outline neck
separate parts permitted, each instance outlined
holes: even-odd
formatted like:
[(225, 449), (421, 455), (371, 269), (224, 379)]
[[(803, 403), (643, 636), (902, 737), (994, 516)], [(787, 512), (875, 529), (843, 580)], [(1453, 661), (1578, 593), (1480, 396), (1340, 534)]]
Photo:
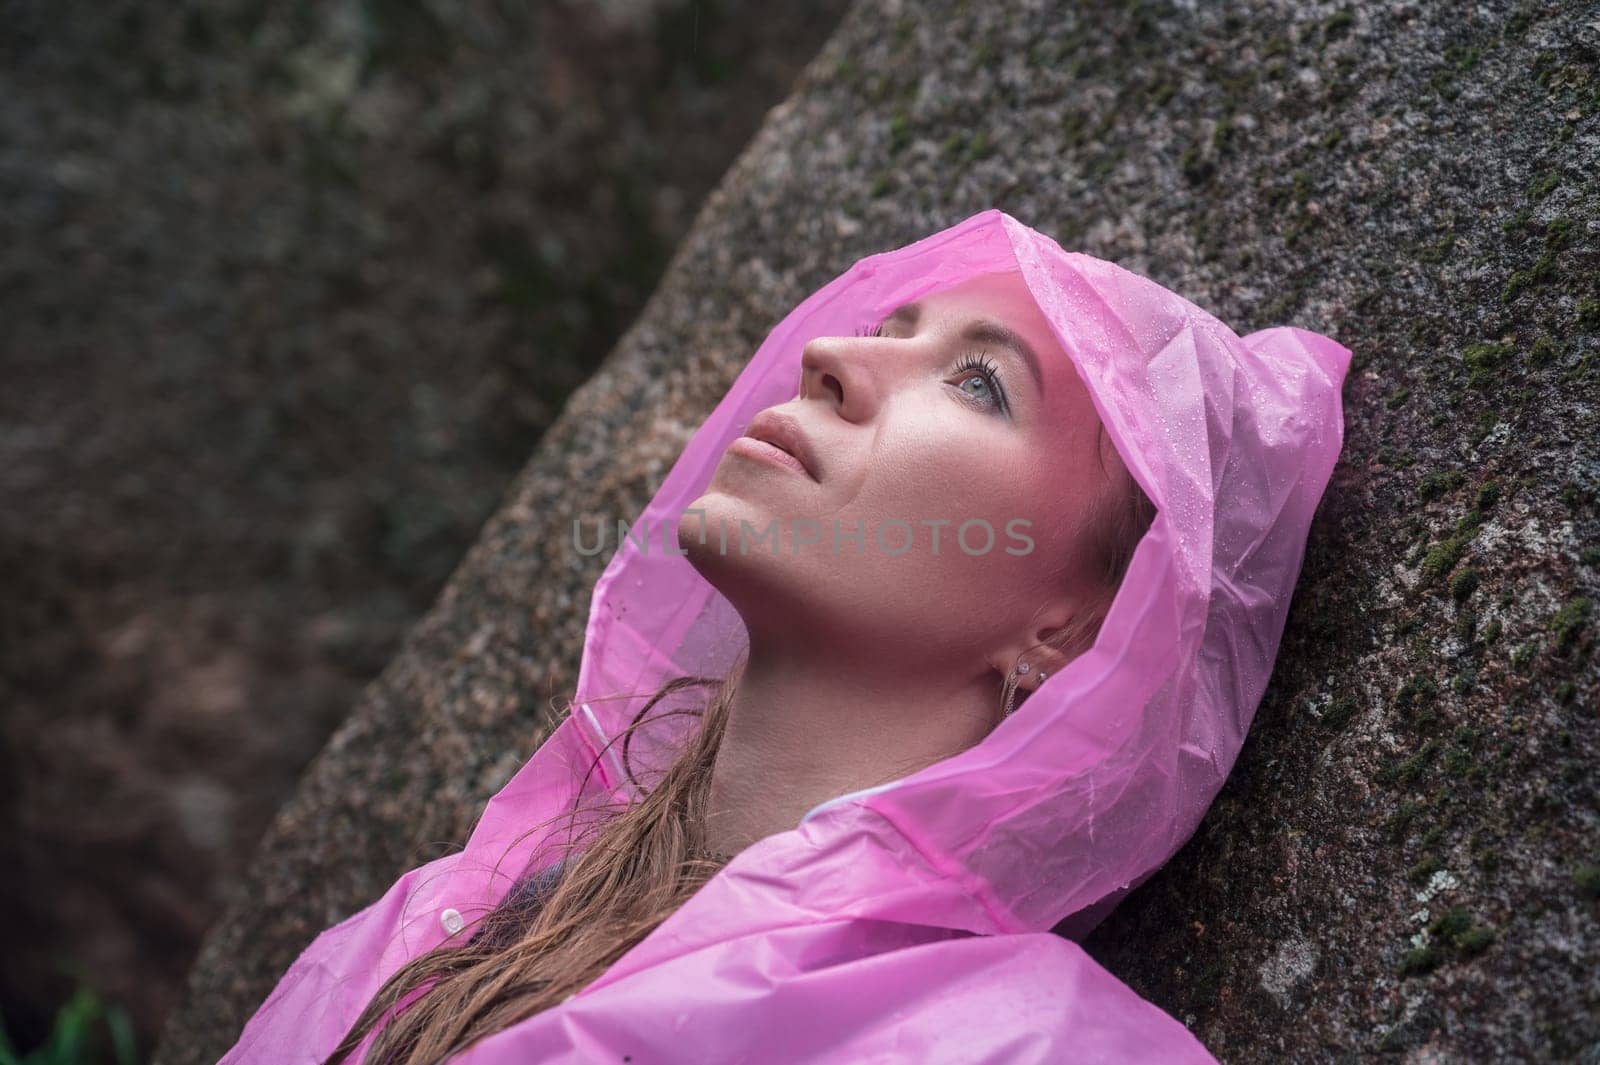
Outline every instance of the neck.
[(998, 691), (991, 676), (967, 679), (894, 670), (881, 663), (848, 660), (844, 654), (799, 654), (791, 647), (780, 648), (752, 640), (750, 653), (734, 694), (712, 773), (706, 820), (707, 843), (716, 851), (732, 855), (766, 836), (794, 828), (812, 807), (838, 796), (899, 778), (976, 744), (994, 724)]

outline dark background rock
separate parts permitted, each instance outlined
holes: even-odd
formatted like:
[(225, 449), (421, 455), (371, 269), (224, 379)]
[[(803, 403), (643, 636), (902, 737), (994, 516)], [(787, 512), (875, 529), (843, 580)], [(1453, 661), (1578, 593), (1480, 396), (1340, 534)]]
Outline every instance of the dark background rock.
[(438, 592), (573, 387), (586, 378), (635, 316), (706, 193), (837, 22), (843, 0), (750, 9), (698, 0), (437, 4), (397, 1), (56, 4), (0, 2), (0, 811), (0, 906), (8, 917), (0, 963), (3, 1028), (26, 1051), (80, 980), (130, 1010), (147, 1050), (212, 919), (296, 777)]
[(1597, 350), (1600, 346), (1599, 32), (1589, 3), (1119, 5), (934, 2), (858, 5), (713, 195), (648, 304), (597, 376), (577, 392), (440, 597), (302, 780), (253, 862), (238, 900), (208, 937), (161, 1061), (213, 1059), (314, 933), (373, 899), (401, 872), (462, 840), (479, 808), (548, 728), (548, 698), (571, 691), (589, 592), (604, 560), (573, 557), (564, 535), (574, 515), (635, 512), (763, 335), (796, 301), (858, 259), (992, 206), (1176, 288), (1243, 330), (1289, 322), (1329, 332), (1353, 348), (1346, 451), (1316, 525), (1274, 681), (1231, 781), (1194, 841), (1090, 938), (1092, 953), (1231, 1062), (1356, 1061), (1386, 1052), (1406, 1061), (1581, 1060), (1600, 1039), (1600, 835), (1594, 764), (1597, 736)]

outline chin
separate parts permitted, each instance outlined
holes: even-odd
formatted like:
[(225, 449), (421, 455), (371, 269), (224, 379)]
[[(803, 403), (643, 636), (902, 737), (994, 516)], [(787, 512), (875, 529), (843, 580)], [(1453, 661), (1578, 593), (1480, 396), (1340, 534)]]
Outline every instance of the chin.
[[(742, 498), (719, 491), (710, 491), (689, 506), (678, 524), (678, 546), (692, 566), (735, 607), (749, 626), (759, 625), (764, 617), (793, 619), (816, 597), (819, 585), (813, 571), (817, 560), (808, 554), (796, 556), (786, 539), (775, 548), (771, 541), (749, 542), (745, 552), (740, 552), (739, 531), (742, 520), (758, 531), (771, 522), (787, 528), (788, 520)], [(719, 537), (719, 528), (727, 528), (726, 551)], [(698, 509), (702, 515), (688, 513)]]
[(739, 532), (741, 520), (759, 530), (775, 520), (782, 526), (782, 519), (738, 496), (712, 489), (700, 497), (686, 509), (678, 524), (678, 544), (695, 568), (716, 585), (718, 575), (733, 573), (758, 565), (770, 568), (781, 560), (782, 553), (772, 551), (769, 545), (758, 546), (752, 542), (747, 552), (741, 555), (739, 548)]

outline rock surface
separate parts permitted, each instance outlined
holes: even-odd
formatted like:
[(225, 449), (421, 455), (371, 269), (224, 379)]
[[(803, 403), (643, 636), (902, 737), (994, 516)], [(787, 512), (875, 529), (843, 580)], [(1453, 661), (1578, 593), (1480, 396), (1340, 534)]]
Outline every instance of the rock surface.
[(836, 24), (843, 0), (751, 12), (702, 0), (435, 4), (358, 0), (54, 3), (14, 0), (0, 6), (0, 743), (0, 905), (10, 919), (0, 955), (0, 1027), (25, 1057), (80, 979), (129, 1011), (145, 1049), (178, 996), (201, 937), (299, 774), (430, 604), (571, 390), (590, 374), (636, 315), (707, 192)]
[(1358, 1061), (1386, 1051), (1406, 1061), (1593, 1060), (1600, 1037), (1600, 802), (1594, 765), (1600, 729), (1597, 650), (1600, 340), (1599, 31), (1588, 3), (1161, 4), (889, 3), (858, 5), (714, 193), (647, 306), (596, 377), (579, 389), (438, 601), (305, 777), (251, 866), (247, 893), (210, 935), (160, 1060), (172, 1065), (213, 1059), (308, 940), (466, 833), (479, 807), (544, 734), (549, 696), (571, 692), (589, 593), (603, 562), (564, 550), (574, 514), (635, 512), (766, 331), (799, 299), (864, 255), (914, 239), (990, 205), (1175, 288), (1243, 330), (1290, 322), (1332, 334), (1354, 349), (1344, 456), (1317, 520), (1274, 680), (1229, 784), (1191, 844), (1089, 938), (1090, 951), (1229, 1062)]

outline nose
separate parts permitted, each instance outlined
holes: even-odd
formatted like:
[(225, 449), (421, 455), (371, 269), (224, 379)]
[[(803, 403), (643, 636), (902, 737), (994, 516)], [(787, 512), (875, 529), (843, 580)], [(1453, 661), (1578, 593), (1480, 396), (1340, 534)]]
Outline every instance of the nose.
[(817, 398), (829, 402), (841, 417), (850, 422), (861, 422), (871, 419), (878, 404), (881, 389), (869, 361), (872, 357), (871, 347), (876, 341), (865, 338), (826, 336), (813, 339), (803, 348), (800, 399)]

